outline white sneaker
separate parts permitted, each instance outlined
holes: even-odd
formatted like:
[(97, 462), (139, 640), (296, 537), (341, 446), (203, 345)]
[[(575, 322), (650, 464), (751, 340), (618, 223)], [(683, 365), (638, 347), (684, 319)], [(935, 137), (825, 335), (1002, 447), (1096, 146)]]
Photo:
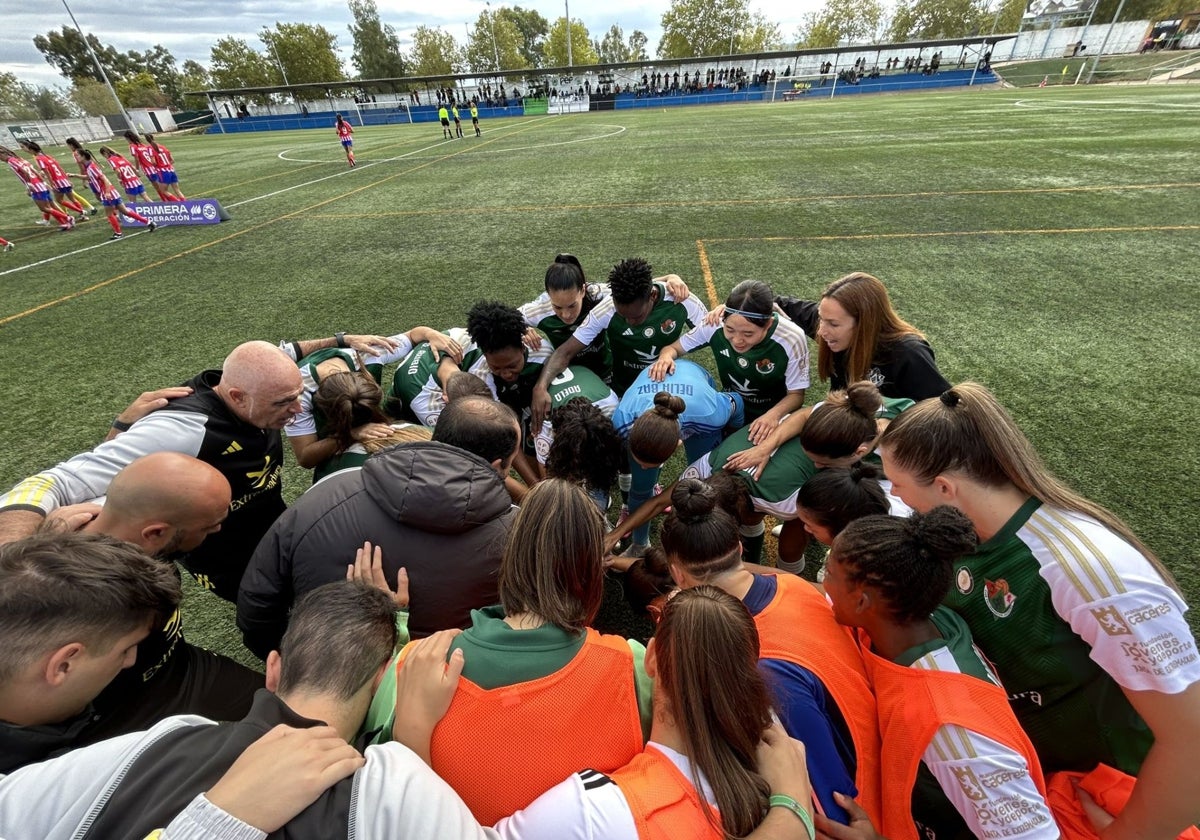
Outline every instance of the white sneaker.
[(3, 252), (9, 252), (14, 250), (15, 246), (13, 242), (9, 242), (4, 245)]
[(44, 218), (37, 221), (36, 220), (36, 224), (40, 226), (50, 226), (51, 224), (50, 220)]

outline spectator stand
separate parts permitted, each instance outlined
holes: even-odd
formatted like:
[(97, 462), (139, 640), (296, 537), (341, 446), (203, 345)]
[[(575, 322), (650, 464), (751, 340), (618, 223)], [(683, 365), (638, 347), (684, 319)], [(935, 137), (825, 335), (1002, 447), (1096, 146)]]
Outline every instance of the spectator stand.
[(807, 97), (965, 86), (996, 81), (988, 60), (993, 46), (1016, 35), (992, 35), (879, 45), (852, 45), (823, 49), (795, 50), (504, 72), (487, 76), (462, 74), (187, 92), (207, 96), (216, 122), (208, 131), (220, 133), (330, 127), (337, 112), (357, 126), (436, 121), (439, 104), (455, 102), (461, 110), (477, 100), (481, 118), (736, 102), (787, 102)]

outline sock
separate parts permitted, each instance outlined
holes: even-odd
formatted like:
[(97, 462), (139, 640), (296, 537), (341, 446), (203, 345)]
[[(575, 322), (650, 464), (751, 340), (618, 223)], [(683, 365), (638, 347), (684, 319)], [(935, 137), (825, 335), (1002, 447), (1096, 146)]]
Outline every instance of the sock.
[(149, 220), (141, 215), (133, 211), (126, 208), (126, 213), (129, 217), (141, 222), (144, 224), (148, 224)]
[(50, 213), (47, 211), (43, 211), (43, 221), (49, 221), (50, 217)]
[(739, 526), (739, 533), (743, 551), (743, 561), (751, 563), (761, 563), (762, 554), (765, 537), (765, 527), (761, 521), (757, 525), (747, 526)]
[(76, 194), (75, 199), (82, 207), (89, 211), (94, 209), (90, 202), (80, 194)]
[(47, 211), (60, 225), (64, 225), (68, 223), (69, 217), (64, 213), (56, 209), (51, 209)]
[(794, 563), (787, 563), (781, 560), (777, 564), (777, 568), (785, 572), (798, 575), (802, 572), (805, 566), (805, 561), (802, 556), (800, 560)]
[(64, 206), (78, 213), (82, 213), (83, 209), (82, 205), (76, 202), (64, 198), (60, 198), (60, 203)]
[(619, 473), (618, 478), (618, 485), (621, 495), (623, 503), (627, 503), (629, 498), (629, 493), (631, 488), (632, 476), (630, 473)]
[(121, 226), (118, 218), (115, 214), (107, 217), (110, 225), (115, 233), (121, 233)]

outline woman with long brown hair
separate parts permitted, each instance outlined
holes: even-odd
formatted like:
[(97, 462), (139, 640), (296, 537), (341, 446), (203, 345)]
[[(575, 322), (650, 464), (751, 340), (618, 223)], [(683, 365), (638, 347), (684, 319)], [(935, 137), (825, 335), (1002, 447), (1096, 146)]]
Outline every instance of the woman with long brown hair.
[[(643, 750), (623, 767), (607, 774), (588, 769), (572, 774), (522, 810), (495, 824), (498, 837), (526, 840), (570, 840), (602, 837), (606, 840), (734, 840), (738, 838), (815, 838), (811, 787), (804, 766), (804, 745), (787, 737), (778, 724), (773, 724), (770, 694), (759, 665), (759, 642), (755, 623), (739, 600), (714, 586), (701, 586), (678, 593), (666, 603), (654, 638), (647, 647), (646, 666), (655, 681), (650, 739)], [(429, 757), (429, 739), (455, 678), (446, 676), (464, 662), (456, 656), (447, 670), (447, 635), (442, 633), (418, 643), (400, 676), (401, 692), (397, 705), (397, 738), (423, 757)]]
[(964, 383), (916, 406), (895, 419), (881, 437), (880, 452), (895, 494), (920, 513), (942, 504), (956, 507), (970, 519), (981, 543), (975, 552), (955, 564), (955, 583), (944, 603), (963, 618), (1006, 687), (1014, 711), (1031, 740), (1046, 771), (1070, 770), (1088, 774), (1101, 763), (1138, 778), (1127, 806), (1104, 836), (1173, 837), (1200, 817), (1200, 776), (1194, 772), (1193, 746), (1200, 738), (1200, 654), (1183, 614), (1187, 608), (1164, 566), (1115, 514), (1077, 494), (1049, 472), (1027, 438), (992, 393), (980, 384)]
[(818, 302), (781, 297), (776, 298), (776, 304), (818, 343), (818, 376), (830, 382), (830, 390), (844, 390), (849, 383), (864, 379), (874, 382), (884, 397), (903, 397), (917, 401), (937, 395), (950, 386), (937, 368), (933, 351), (923, 334), (896, 313), (884, 285), (878, 278), (863, 272), (853, 272), (828, 285)]
[[(455, 698), (432, 738), (432, 766), (455, 789), (482, 823), (489, 824), (523, 807), (582, 766), (606, 773), (618, 769), (640, 752), (650, 723), (650, 687), (644, 666), (645, 648), (638, 642), (598, 633), (591, 628), (603, 597), (603, 517), (581, 486), (559, 479), (547, 479), (535, 485), (523, 499), (501, 559), (498, 583), (501, 604), (472, 612), (470, 627), (455, 639), (455, 648), (464, 651), (466, 664)], [(392, 732), (388, 722), (394, 712), (394, 669), (390, 669), (374, 700), (366, 727)], [(505, 765), (520, 771), (496, 773), (479, 764), (483, 756), (501, 757)]]
[(744, 566), (736, 521), (717, 505), (717, 493), (702, 481), (684, 478), (676, 486), (671, 497), (674, 512), (664, 521), (662, 539), (672, 576), (682, 589), (712, 584), (742, 601), (753, 618), (760, 638), (760, 666), (770, 674), (781, 719), (789, 735), (805, 742), (814, 792), (825, 814), (844, 824), (850, 818), (833, 793), (857, 796), (873, 819), (879, 815), (879, 747), (875, 703), (859, 651), (835, 619), (826, 600), (813, 584), (792, 575), (754, 574)]
[(312, 405), (323, 421), (323, 440), (333, 441), (337, 448), (335, 453), (314, 467), (314, 483), (337, 471), (362, 465), (370, 455), (405, 442), (430, 439), (431, 430), (415, 424), (392, 424), (381, 408), (384, 392), (368, 373), (344, 371), (325, 376), (312, 399)]

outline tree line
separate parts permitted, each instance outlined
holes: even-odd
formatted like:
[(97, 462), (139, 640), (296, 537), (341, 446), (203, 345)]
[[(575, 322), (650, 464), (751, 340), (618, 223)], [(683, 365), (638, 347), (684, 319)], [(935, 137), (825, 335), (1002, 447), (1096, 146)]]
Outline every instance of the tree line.
[[(0, 116), (17, 119), (53, 119), (76, 115), (113, 113), (117, 108), (86, 47), (93, 50), (125, 107), (206, 108), (204, 97), (186, 97), (185, 92), (215, 88), (265, 87), (311, 83), (362, 81), (362, 94), (393, 91), (390, 85), (371, 84), (369, 80), (468, 73), (488, 75), (551, 67), (649, 60), (647, 34), (635, 29), (627, 36), (617, 24), (595, 39), (580, 20), (561, 17), (551, 22), (535, 10), (506, 6), (482, 11), (462, 43), (445, 29), (417, 26), (409, 49), (402, 50), (395, 28), (381, 20), (376, 0), (349, 0), (352, 77), (346, 76), (336, 35), (321, 25), (279, 22), (258, 32), (261, 49), (240, 38), (224, 37), (211, 46), (208, 67), (191, 59), (181, 64), (160, 44), (144, 51), (122, 51), (67, 26), (33, 38), (36, 48), (71, 84), (67, 90), (22, 84), (13, 74), (0, 74)], [(826, 48), (848, 43), (883, 43), (1017, 31), (1028, 0), (931, 0), (900, 0), (892, 7), (879, 0), (825, 0), (824, 8), (807, 14), (791, 40), (785, 42), (778, 24), (749, 9), (749, 0), (673, 0), (661, 20), (663, 31), (655, 56), (664, 60), (768, 51), (787, 47)], [(1195, 0), (1126, 0), (1122, 20), (1165, 19), (1181, 14)], [(1094, 21), (1109, 22), (1120, 0), (1099, 0)]]

